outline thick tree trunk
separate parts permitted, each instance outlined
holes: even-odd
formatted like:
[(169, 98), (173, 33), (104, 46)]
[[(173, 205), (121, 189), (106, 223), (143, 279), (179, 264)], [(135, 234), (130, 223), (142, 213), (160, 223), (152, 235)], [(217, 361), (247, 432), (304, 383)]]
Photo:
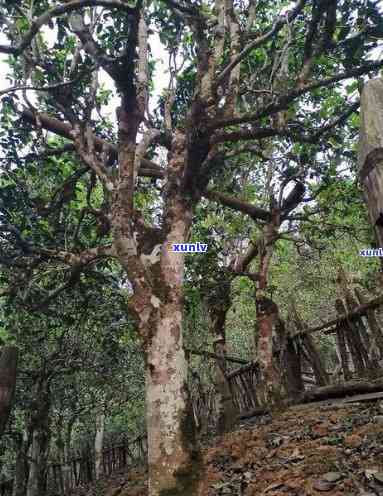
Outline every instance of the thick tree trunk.
[(0, 439), (4, 431), (11, 411), (11, 410), (15, 389), (16, 381), (17, 365), (18, 351), (16, 347), (12, 346), (6, 346), (2, 348), (0, 358)]
[[(375, 314), (375, 309), (367, 309), (366, 316), (369, 328), (371, 332), (371, 344), (374, 350), (374, 354), (378, 353), (381, 360), (383, 357), (383, 334)], [(367, 303), (367, 298), (363, 294), (363, 293), (356, 288), (355, 291), (360, 304), (362, 305)]]
[[(363, 375), (365, 371), (365, 366), (364, 357), (362, 351), (362, 346), (360, 342), (360, 336), (356, 335), (356, 331), (355, 327), (351, 326), (351, 321), (347, 321), (342, 324), (342, 329), (346, 338), (353, 362), (354, 368), (359, 376)], [(347, 312), (346, 307), (341, 299), (337, 299), (335, 302), (335, 307), (337, 312), (339, 316), (344, 316)]]
[(104, 436), (105, 419), (105, 415), (103, 411), (96, 413), (96, 429), (94, 445), (95, 455), (95, 473), (96, 479), (99, 479), (102, 474), (102, 456)]
[(42, 378), (37, 381), (36, 388), (35, 407), (32, 411), (29, 426), (29, 430), (32, 440), (30, 458), (30, 466), (27, 489), (27, 496), (45, 496), (46, 492), (47, 466), (50, 442), (50, 399), (49, 386), (46, 380)]
[(280, 372), (274, 364), (273, 343), (273, 339), (277, 334), (277, 327), (279, 323), (278, 307), (266, 294), (268, 283), (268, 274), (275, 243), (278, 237), (278, 230), (280, 223), (280, 212), (277, 210), (272, 212), (272, 222), (266, 225), (263, 230), (263, 237), (258, 241), (259, 262), (257, 287), (255, 296), (256, 302), (257, 326), (258, 335), (256, 339), (257, 353), (257, 359), (259, 364), (260, 376), (260, 382), (257, 386), (257, 396), (259, 401), (262, 406), (279, 401), (281, 392), (281, 377)]
[(221, 340), (216, 340), (214, 344), (215, 353), (221, 356), (221, 359), (216, 361), (214, 383), (215, 381), (215, 406), (217, 417), (217, 434), (219, 435), (229, 431), (234, 426), (238, 413), (233, 402), (230, 386), (226, 377), (226, 371), (225, 358), (226, 350), (225, 337), (223, 336)]
[[(371, 342), (369, 334), (363, 321), (361, 316), (351, 322), (350, 321), (350, 325), (354, 331), (358, 341), (358, 345), (360, 346), (366, 368), (371, 369), (377, 368), (377, 357), (370, 354), (371, 348)], [(345, 289), (345, 297), (348, 311), (352, 311), (358, 308), (358, 302), (353, 295), (348, 287), (346, 285)]]
[(321, 356), (312, 338), (309, 334), (303, 332), (305, 329), (305, 325), (297, 311), (296, 305), (294, 300), (291, 301), (291, 318), (299, 334), (300, 344), (301, 350), (304, 354), (309, 364), (312, 368), (315, 376), (316, 383), (319, 385), (325, 385), (329, 383), (329, 378)]
[(160, 238), (157, 230), (146, 227), (144, 220), (134, 208), (133, 195), (135, 178), (134, 165), (136, 149), (135, 145), (139, 121), (130, 97), (125, 96), (118, 114), (120, 135), (119, 150), (119, 168), (120, 178), (113, 207), (112, 222), (116, 254), (131, 281), (134, 293), (129, 302), (129, 307), (135, 317), (145, 353), (146, 365), (146, 399), (148, 440), (149, 496), (174, 496), (187, 494), (191, 496), (195, 494), (200, 463), (195, 454), (194, 421), (188, 403), (187, 378), (187, 366), (184, 354), (182, 336), (184, 254), (173, 251), (173, 244), (183, 243), (188, 240), (193, 214), (193, 203), (188, 192), (182, 190), (185, 168), (188, 163), (188, 142), (184, 131), (176, 130), (173, 136), (165, 180), (163, 224)]
[(225, 326), (226, 316), (231, 304), (231, 288), (230, 279), (220, 279), (216, 287), (206, 295), (205, 299), (208, 309), (210, 324), (210, 331), (214, 338), (214, 351), (218, 358), (215, 362), (215, 372), (214, 376), (215, 394), (215, 411), (217, 416), (216, 427), (218, 436), (228, 431), (233, 427), (238, 413), (233, 401), (229, 383), (226, 377), (226, 339)]
[[(136, 299), (136, 311), (146, 356), (146, 391), (149, 479), (149, 496), (179, 496), (187, 494), (192, 496), (196, 494), (201, 463), (196, 445), (195, 426), (189, 399), (187, 384), (187, 363), (184, 355), (182, 330), (183, 304), (184, 254), (172, 251), (173, 243), (182, 243), (188, 240), (193, 212), (192, 201), (184, 198), (185, 194), (179, 191), (179, 179), (182, 175), (187, 158), (186, 138), (179, 130), (173, 138), (172, 149), (168, 164), (168, 187), (164, 217), (166, 237), (161, 247), (159, 264), (155, 263), (152, 272), (156, 282), (151, 288)], [(141, 312), (137, 311), (144, 302)]]
[(194, 495), (195, 476), (199, 474), (199, 460), (193, 460), (192, 454), (195, 440), (194, 423), (188, 403), (187, 384), (187, 366), (182, 345), (182, 306), (174, 301), (162, 305), (154, 334), (147, 351), (146, 384), (147, 426), (148, 432), (149, 496), (182, 495), (187, 494)]
[(277, 334), (277, 327), (279, 322), (278, 307), (272, 300), (266, 297), (258, 297), (256, 301), (257, 305), (257, 320), (258, 328), (257, 351), (258, 361), (260, 369), (260, 382), (257, 386), (257, 396), (260, 403), (263, 406), (274, 403), (280, 399), (281, 379), (279, 371), (274, 363), (273, 342), (273, 336)]
[(46, 494), (46, 487), (47, 465), (49, 445), (49, 433), (44, 429), (40, 427), (33, 432), (31, 451), (31, 460), (30, 467), (27, 490), (27, 496), (42, 496)]
[(283, 362), (285, 374), (284, 375), (286, 391), (289, 397), (294, 398), (305, 389), (302, 378), (302, 371), (301, 356), (297, 339), (288, 336), (286, 343)]
[(367, 82), (364, 86), (361, 97), (361, 118), (359, 152), (359, 158), (358, 156), (360, 180), (364, 190), (367, 205), (372, 225), (374, 226), (379, 247), (383, 247), (383, 150), (383, 78), (376, 78)]
[(73, 487), (74, 486), (73, 475), (71, 464), (71, 449), (72, 431), (76, 420), (73, 416), (69, 421), (66, 430), (65, 440), (64, 447), (64, 461), (62, 469), (63, 476), (64, 494), (68, 494)]
[(15, 467), (13, 490), (12, 495), (15, 496), (25, 496), (27, 489), (27, 481), (29, 469), (27, 456), (29, 449), (28, 436), (26, 431), (22, 432), (17, 440), (16, 460)]
[(329, 378), (324, 364), (321, 356), (317, 349), (313, 339), (309, 334), (305, 334), (307, 335), (302, 335), (302, 344), (306, 351), (308, 356), (314, 373), (316, 384), (319, 386), (324, 386), (329, 384)]

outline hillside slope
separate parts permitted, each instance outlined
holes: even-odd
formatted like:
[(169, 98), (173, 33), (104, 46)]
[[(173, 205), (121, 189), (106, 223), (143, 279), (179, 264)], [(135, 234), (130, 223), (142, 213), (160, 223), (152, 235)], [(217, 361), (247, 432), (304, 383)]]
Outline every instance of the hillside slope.
[[(292, 408), (282, 413), (251, 419), (241, 424), (234, 432), (213, 440), (203, 452), (206, 469), (200, 489), (200, 496), (283, 496), (312, 496), (324, 494), (331, 496), (364, 496), (383, 495), (383, 403), (372, 402), (343, 405), (314, 405)], [(98, 488), (84, 488), (82, 494), (113, 496), (147, 496), (145, 474), (137, 471), (127, 476), (121, 473), (112, 480), (101, 482)]]

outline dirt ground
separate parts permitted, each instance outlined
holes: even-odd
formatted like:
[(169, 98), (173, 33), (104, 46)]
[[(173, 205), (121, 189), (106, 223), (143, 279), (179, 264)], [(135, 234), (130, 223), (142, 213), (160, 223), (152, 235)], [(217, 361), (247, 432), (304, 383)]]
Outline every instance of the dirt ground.
[[(383, 401), (342, 405), (314, 405), (290, 409), (282, 413), (252, 418), (241, 423), (235, 431), (222, 437), (213, 439), (203, 451), (205, 469), (200, 490), (200, 496), (277, 496), (281, 495), (298, 496), (370, 496), (383, 495)], [(135, 471), (127, 475), (118, 473), (112, 480), (100, 482), (99, 486), (88, 489), (81, 494), (107, 496), (147, 496), (146, 476), (143, 472)]]

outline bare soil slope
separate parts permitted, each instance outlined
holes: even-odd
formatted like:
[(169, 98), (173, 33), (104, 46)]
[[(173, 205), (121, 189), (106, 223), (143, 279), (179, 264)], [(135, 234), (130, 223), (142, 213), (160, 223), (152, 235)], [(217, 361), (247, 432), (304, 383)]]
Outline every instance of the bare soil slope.
[[(200, 487), (200, 496), (280, 496), (318, 496), (326, 494), (330, 496), (364, 496), (383, 495), (383, 402), (341, 405), (310, 405), (292, 408), (285, 412), (251, 419), (241, 424), (236, 431), (214, 440), (203, 451), (206, 470)], [(98, 488), (89, 488), (81, 494), (111, 496), (147, 496), (145, 473), (137, 471), (129, 475), (119, 474), (112, 480), (101, 482)]]

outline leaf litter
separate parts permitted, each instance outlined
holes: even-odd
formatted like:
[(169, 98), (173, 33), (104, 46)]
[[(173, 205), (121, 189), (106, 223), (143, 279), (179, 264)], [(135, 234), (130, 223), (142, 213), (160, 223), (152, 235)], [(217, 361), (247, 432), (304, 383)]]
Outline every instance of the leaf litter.
[[(223, 436), (214, 438), (203, 450), (205, 472), (200, 485), (199, 496), (370, 496), (383, 496), (383, 423), (378, 417), (383, 405), (372, 403), (349, 404), (335, 408), (310, 405), (306, 407), (292, 408), (283, 412), (274, 412), (271, 418), (254, 417), (239, 425), (234, 431)], [(78, 496), (147, 496), (147, 474), (143, 471), (134, 471), (127, 474), (120, 474), (111, 479), (102, 481), (98, 493), (93, 485), (73, 495)]]

